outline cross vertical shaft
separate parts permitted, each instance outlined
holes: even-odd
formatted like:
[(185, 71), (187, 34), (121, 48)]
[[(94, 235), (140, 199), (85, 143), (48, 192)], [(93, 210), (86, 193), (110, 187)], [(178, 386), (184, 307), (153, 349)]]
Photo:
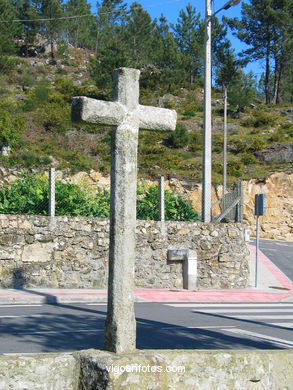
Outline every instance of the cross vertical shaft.
[(166, 131), (172, 131), (176, 129), (176, 111), (155, 107), (144, 106), (139, 104), (139, 71), (134, 69), (120, 68), (114, 71), (114, 102), (101, 101), (80, 96), (73, 98), (71, 115), (73, 121), (84, 121), (115, 126), (112, 136), (111, 169), (111, 199), (110, 222), (109, 270), (108, 289), (108, 308), (105, 329), (105, 349), (118, 353), (134, 352), (136, 341), (136, 325), (134, 313), (134, 298), (133, 294), (134, 282), (135, 247), (136, 209), (137, 161), (138, 133), (139, 129)]
[(111, 158), (111, 196), (110, 229), (109, 269), (108, 288), (108, 310), (105, 328), (105, 349), (115, 352), (130, 352), (136, 349), (136, 324), (134, 312), (134, 298), (133, 294), (134, 284), (136, 208), (137, 159), (138, 129), (139, 131), (138, 121), (132, 113), (138, 106), (139, 82), (139, 70), (122, 68), (114, 71), (114, 100), (122, 104), (127, 108), (128, 114), (124, 119), (122, 123), (118, 125), (113, 134)]

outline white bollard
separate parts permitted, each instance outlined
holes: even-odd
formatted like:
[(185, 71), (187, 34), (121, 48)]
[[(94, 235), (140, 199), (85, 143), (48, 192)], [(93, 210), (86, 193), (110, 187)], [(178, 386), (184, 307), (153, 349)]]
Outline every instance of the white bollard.
[(184, 269), (183, 288), (190, 290), (196, 290), (197, 284), (197, 255), (195, 251), (189, 251), (189, 254), (183, 265)]

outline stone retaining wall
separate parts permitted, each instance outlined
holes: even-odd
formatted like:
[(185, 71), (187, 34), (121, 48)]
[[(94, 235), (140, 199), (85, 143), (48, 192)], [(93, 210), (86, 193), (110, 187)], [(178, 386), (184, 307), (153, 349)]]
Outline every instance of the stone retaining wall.
[(181, 390), (221, 390), (270, 390), (291, 389), (293, 381), (293, 350), (267, 350), (263, 351), (255, 350), (246, 351), (170, 350), (155, 350), (137, 351), (136, 353), (120, 355), (98, 350), (78, 351), (72, 354), (37, 354), (6, 356), (0, 356), (0, 390), (92, 390), (96, 389), (107, 390), (160, 390), (164, 389)]
[[(57, 217), (53, 219), (43, 216), (0, 215), (0, 286), (8, 288), (35, 287), (68, 288), (106, 288), (107, 282), (109, 231), (109, 223), (107, 219), (68, 217)], [(183, 265), (181, 261), (172, 262), (167, 260), (167, 249), (188, 249), (196, 251), (198, 256), (198, 288), (243, 288), (247, 286), (248, 278), (248, 263), (249, 253), (243, 238), (243, 226), (239, 224), (214, 224), (178, 222), (166, 222), (166, 235), (161, 235), (159, 222), (149, 221), (137, 221), (137, 232), (136, 285), (140, 287), (167, 288), (183, 288)]]

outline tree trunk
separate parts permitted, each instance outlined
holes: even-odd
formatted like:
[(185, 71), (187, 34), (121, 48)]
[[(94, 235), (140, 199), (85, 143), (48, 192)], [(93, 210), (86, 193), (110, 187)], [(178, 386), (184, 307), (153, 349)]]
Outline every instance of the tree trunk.
[(265, 79), (265, 96), (266, 104), (269, 104), (270, 102), (270, 93), (269, 89), (270, 69), (270, 43), (268, 40), (267, 44), (266, 53), (266, 60)]

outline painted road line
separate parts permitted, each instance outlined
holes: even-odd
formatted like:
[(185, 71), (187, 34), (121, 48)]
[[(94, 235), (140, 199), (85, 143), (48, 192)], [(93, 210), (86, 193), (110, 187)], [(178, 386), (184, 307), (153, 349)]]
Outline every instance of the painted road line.
[(270, 342), (281, 345), (284, 347), (285, 346), (289, 348), (293, 348), (293, 342), (286, 340), (269, 336), (263, 334), (252, 332), (250, 331), (237, 328), (230, 328), (224, 327), (226, 328), (222, 328), (222, 330), (240, 335), (248, 336), (265, 341)]
[(227, 304), (223, 303), (204, 304), (190, 303), (166, 303), (165, 306), (175, 307), (190, 308), (198, 308), (202, 307), (209, 308), (220, 307), (218, 308), (227, 307), (244, 307), (242, 308), (249, 307), (265, 307), (269, 308), (274, 307), (278, 308), (284, 306), (284, 311), (286, 306), (287, 307), (291, 309), (293, 309), (293, 304), (287, 303), (265, 303), (261, 304), (255, 303), (231, 303)]
[(22, 332), (12, 333), (10, 334), (23, 335), (35, 335), (56, 334), (75, 333), (86, 333), (88, 332), (93, 333), (103, 332), (103, 330), (95, 329), (82, 329), (80, 330), (68, 330), (50, 331), (40, 331)]
[[(223, 327), (223, 325), (218, 325), (220, 326), (198, 326), (194, 327), (188, 326), (172, 326), (158, 328), (161, 330), (168, 330), (185, 329), (222, 329)], [(225, 328), (235, 328), (235, 326), (225, 326)]]
[[(258, 309), (221, 309), (213, 308), (215, 309), (199, 310), (198, 311), (198, 312), (203, 313), (223, 313), (227, 314), (234, 313), (260, 313), (258, 314), (270, 312), (270, 309)], [(292, 308), (288, 309), (274, 309), (272, 315), (273, 315), (276, 313), (280, 313), (289, 312), (293, 310)]]
[(293, 320), (293, 315), (275, 315), (271, 314), (273, 315), (266, 315), (254, 316), (256, 315), (248, 316), (233, 316), (233, 318), (249, 320), (251, 319), (255, 320), (254, 319), (262, 320), (265, 319), (276, 320), (274, 319), (289, 320)]
[(87, 304), (85, 305), (87, 306), (107, 306), (107, 303), (89, 303)]
[(8, 315), (0, 316), (0, 319), (5, 318), (25, 318), (38, 317), (42, 317), (45, 315), (43, 314), (39, 314), (33, 315), (34, 314), (30, 315)]
[(14, 304), (10, 305), (0, 305), (0, 308), (5, 308), (14, 307), (12, 308), (19, 307), (40, 307), (45, 305), (42, 304)]
[(273, 323), (271, 324), (277, 327), (285, 327), (291, 329), (293, 329), (293, 324), (292, 322), (290, 323)]

